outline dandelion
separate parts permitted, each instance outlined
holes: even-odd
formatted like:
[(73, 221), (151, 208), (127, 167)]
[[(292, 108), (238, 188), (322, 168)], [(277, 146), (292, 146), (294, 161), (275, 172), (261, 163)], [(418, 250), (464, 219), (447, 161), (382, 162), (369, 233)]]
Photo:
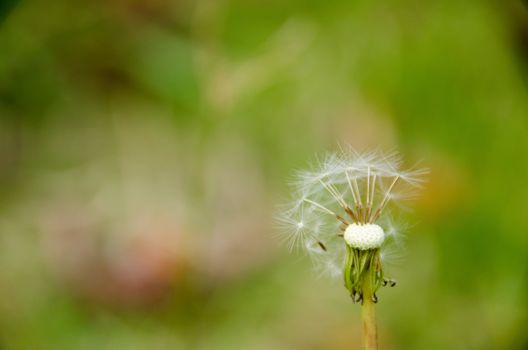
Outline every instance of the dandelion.
[(400, 233), (392, 221), (389, 212), (389, 207), (402, 204), (406, 200), (414, 197), (416, 190), (421, 187), (426, 170), (414, 167), (406, 170), (402, 169), (402, 159), (397, 153), (383, 154), (379, 152), (359, 153), (350, 148), (337, 154), (329, 154), (316, 164), (314, 170), (298, 172), (294, 182), (294, 201), (280, 211), (278, 220), (283, 236), (291, 250), (301, 249), (310, 257), (320, 272), (332, 275), (341, 275), (353, 302), (362, 304), (362, 313), (365, 349), (377, 349), (377, 342), (374, 307), (378, 300), (376, 293), (381, 286), (395, 286), (397, 282), (385, 276), (384, 270), (385, 258), (392, 255), (395, 249), (401, 245)]

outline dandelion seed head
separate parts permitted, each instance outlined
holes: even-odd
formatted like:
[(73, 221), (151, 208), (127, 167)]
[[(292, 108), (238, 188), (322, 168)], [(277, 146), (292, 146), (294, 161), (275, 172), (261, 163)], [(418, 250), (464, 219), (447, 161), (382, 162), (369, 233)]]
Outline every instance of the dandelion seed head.
[(393, 254), (392, 250), (400, 246), (401, 234), (390, 217), (389, 212), (390, 207), (401, 206), (403, 202), (414, 197), (416, 192), (423, 184), (427, 170), (418, 167), (404, 168), (404, 163), (398, 152), (384, 153), (376, 151), (360, 153), (349, 147), (344, 147), (337, 153), (329, 153), (317, 159), (310, 169), (297, 172), (295, 178), (291, 183), (294, 195), (289, 205), (280, 209), (279, 222), (284, 232), (282, 236), (290, 248), (303, 250), (311, 259), (317, 270), (324, 274), (335, 275), (342, 273), (347, 246), (363, 251), (375, 249), (379, 249), (382, 261)]

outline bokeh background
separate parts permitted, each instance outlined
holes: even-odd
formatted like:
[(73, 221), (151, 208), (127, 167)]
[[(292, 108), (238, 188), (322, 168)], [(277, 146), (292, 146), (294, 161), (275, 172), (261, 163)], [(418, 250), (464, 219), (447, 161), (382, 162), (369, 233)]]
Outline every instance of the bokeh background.
[(171, 349), (360, 349), (360, 309), (351, 303), (341, 282), (313, 274), (308, 258), (288, 252), (274, 237), (274, 207), (288, 196), (287, 182), (296, 169), (305, 167), (318, 154), (347, 143), (360, 150), (399, 149), (411, 164), (419, 160), (431, 170), (425, 190), (401, 220), (408, 223), (406, 249), (393, 264), (392, 275), (399, 280), (399, 287), (379, 292), (378, 314), (381, 349), (528, 349), (528, 16), (527, 3), (512, 1), (451, 1), (179, 0), (54, 0), (0, 0), (0, 350)]

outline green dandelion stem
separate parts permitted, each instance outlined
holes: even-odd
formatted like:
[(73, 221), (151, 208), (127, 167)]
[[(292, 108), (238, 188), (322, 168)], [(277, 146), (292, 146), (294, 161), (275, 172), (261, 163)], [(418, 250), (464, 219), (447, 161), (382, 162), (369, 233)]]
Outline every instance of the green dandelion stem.
[(362, 316), (362, 322), (363, 342), (365, 350), (378, 350), (377, 339), (377, 330), (375, 314), (374, 292), (373, 279), (368, 277), (370, 271), (367, 271), (367, 278), (364, 278), (362, 287), (363, 291)]

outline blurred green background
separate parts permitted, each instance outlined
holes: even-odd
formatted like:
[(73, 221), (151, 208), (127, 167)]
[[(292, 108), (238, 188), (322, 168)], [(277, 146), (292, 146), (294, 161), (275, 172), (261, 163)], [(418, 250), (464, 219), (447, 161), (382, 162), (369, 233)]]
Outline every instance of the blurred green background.
[(307, 258), (291, 254), (274, 239), (273, 212), (286, 195), (289, 176), (314, 158), (314, 154), (348, 143), (360, 150), (375, 148), (400, 150), (411, 164), (420, 159), (431, 171), (425, 191), (402, 218), (409, 223), (407, 246), (392, 270), (399, 287), (381, 291), (378, 312), (381, 349), (528, 349), (528, 92), (528, 11), (525, 3), (512, 1), (428, 1), (200, 0), (165, 0), (47, 1), (0, 0), (0, 349), (102, 349), (360, 349), (359, 308), (351, 303), (341, 282), (314, 275)]

